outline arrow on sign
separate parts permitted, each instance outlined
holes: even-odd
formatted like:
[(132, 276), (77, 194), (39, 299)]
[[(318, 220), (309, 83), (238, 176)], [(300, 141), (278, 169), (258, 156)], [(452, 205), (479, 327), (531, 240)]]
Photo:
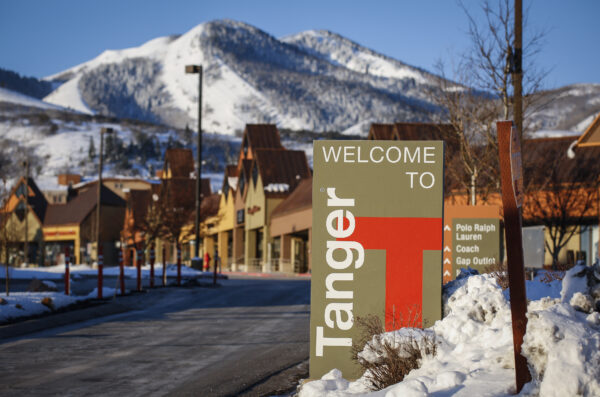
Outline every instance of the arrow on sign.
[(446, 258), (443, 263), (446, 264), (451, 264), (451, 261), (447, 258)]
[(445, 246), (444, 248), (444, 252), (451, 252), (451, 250), (449, 246)]
[(451, 231), (451, 227), (450, 229), (449, 225), (445, 225), (444, 230), (445, 231)]
[(449, 276), (451, 276), (451, 273), (447, 270), (446, 270), (443, 275), (444, 277)]
[(460, 275), (460, 269), (457, 269), (456, 274), (457, 276)]

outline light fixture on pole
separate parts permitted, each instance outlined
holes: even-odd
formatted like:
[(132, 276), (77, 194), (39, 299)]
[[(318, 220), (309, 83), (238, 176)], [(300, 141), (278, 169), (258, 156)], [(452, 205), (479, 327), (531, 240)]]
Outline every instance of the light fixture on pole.
[(201, 176), (202, 154), (202, 89), (203, 69), (202, 65), (186, 65), (185, 70), (186, 73), (197, 74), (199, 75), (198, 118), (197, 159), (196, 182), (195, 218), (194, 229), (195, 234), (194, 257), (199, 257), (200, 233), (200, 217), (201, 195)]

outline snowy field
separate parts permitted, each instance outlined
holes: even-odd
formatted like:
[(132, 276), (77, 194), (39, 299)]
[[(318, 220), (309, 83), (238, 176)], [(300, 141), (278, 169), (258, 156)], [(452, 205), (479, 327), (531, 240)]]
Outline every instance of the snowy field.
[[(474, 275), (453, 281), (445, 291), (444, 305), (445, 317), (426, 330), (404, 329), (374, 337), (372, 344), (377, 345), (386, 341), (395, 346), (412, 335), (418, 342), (427, 336), (434, 337), (437, 344), (437, 354), (423, 357), (420, 368), (413, 370), (399, 383), (378, 391), (370, 391), (367, 372), (355, 382), (342, 379), (340, 371), (333, 369), (320, 380), (305, 383), (300, 390), (299, 397), (337, 397), (359, 395), (398, 397), (435, 396), (507, 396), (515, 394), (515, 383), (511, 315), (507, 291), (502, 291), (493, 277), (488, 275)], [(529, 298), (527, 330), (522, 348), (533, 378), (521, 391), (520, 396), (554, 396), (558, 397), (577, 396), (600, 396), (600, 313), (593, 311), (593, 296), (600, 294), (600, 274), (596, 276), (595, 287), (588, 287), (587, 278), (578, 276), (585, 267), (578, 266), (568, 271), (563, 281), (541, 282), (540, 278), (527, 282), (527, 293)], [(360, 355), (372, 359), (373, 351), (367, 347)]]

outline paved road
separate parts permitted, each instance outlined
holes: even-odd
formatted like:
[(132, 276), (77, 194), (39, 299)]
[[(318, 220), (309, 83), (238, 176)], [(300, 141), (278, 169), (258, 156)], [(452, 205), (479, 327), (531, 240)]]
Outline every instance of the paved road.
[(287, 280), (221, 280), (222, 288), (170, 288), (153, 290), (149, 293), (120, 298), (120, 302), (135, 309), (129, 312), (49, 330), (19, 338), (0, 342), (0, 396), (42, 395), (83, 396), (93, 395), (112, 396), (180, 395), (185, 396), (268, 395), (269, 387), (273, 388), (273, 376), (305, 364), (308, 357), (309, 335), (309, 280)]

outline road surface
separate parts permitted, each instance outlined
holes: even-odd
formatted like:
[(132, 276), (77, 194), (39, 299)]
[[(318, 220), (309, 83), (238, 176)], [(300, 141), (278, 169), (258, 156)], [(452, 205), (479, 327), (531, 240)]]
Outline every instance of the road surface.
[(300, 367), (305, 371), (309, 352), (309, 306), (310, 284), (308, 280), (236, 279), (220, 281), (222, 288), (159, 288), (148, 293), (119, 298), (119, 302), (134, 308), (128, 312), (53, 329), (9, 340), (0, 341), (0, 396), (60, 395), (65, 396), (133, 396), (162, 395), (187, 396), (266, 395), (282, 387), (281, 375)]

